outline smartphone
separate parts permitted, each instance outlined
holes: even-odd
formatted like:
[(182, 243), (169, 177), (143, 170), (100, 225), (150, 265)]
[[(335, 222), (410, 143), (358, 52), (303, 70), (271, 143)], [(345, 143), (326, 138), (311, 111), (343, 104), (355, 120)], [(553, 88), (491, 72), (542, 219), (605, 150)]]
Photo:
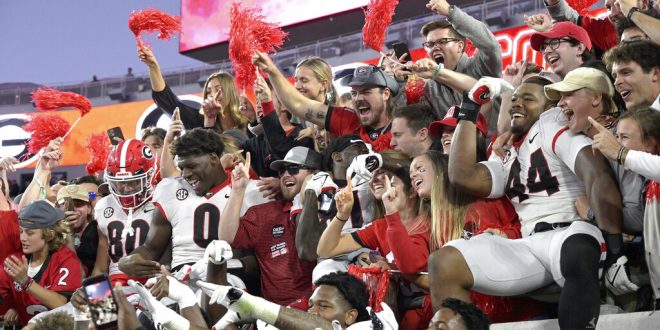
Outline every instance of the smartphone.
[(319, 208), (318, 210), (321, 214), (328, 215), (336, 208), (334, 201), (334, 193), (330, 191), (326, 191), (319, 196)]
[(112, 128), (107, 130), (107, 133), (112, 145), (118, 145), (121, 141), (125, 140), (124, 136), (120, 127), (114, 127)]
[(100, 330), (109, 329), (117, 329), (118, 307), (110, 282), (105, 274), (102, 274), (85, 280), (83, 286), (87, 298), (87, 302), (91, 316), (96, 328)]
[(75, 211), (75, 207), (73, 201), (73, 199), (69, 197), (67, 197), (65, 198), (64, 207), (65, 211)]
[(407, 54), (407, 56), (403, 58), (404, 59), (400, 61), (403, 63), (410, 61), (412, 61), (410, 51), (406, 42), (399, 41), (392, 43), (392, 47), (395, 53), (396, 58), (398, 59), (405, 54)]

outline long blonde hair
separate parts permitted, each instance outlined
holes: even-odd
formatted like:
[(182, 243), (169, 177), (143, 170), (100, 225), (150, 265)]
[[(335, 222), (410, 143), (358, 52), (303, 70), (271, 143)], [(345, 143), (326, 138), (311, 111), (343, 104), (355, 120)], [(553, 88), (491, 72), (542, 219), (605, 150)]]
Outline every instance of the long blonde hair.
[[(428, 158), (432, 165), (435, 175), (431, 195), (431, 237), (430, 242), (432, 251), (438, 249), (448, 242), (462, 237), (465, 223), (470, 211), (470, 206), (474, 199), (472, 196), (460, 190), (450, 183), (448, 176), (448, 156), (439, 151), (429, 150), (424, 155)], [(478, 225), (479, 219), (478, 214), (474, 220)]]
[(328, 62), (321, 58), (316, 56), (309, 56), (301, 61), (296, 65), (296, 69), (304, 66), (312, 71), (317, 80), (322, 81), (320, 82), (326, 81), (328, 86), (325, 92), (325, 99), (324, 103), (330, 105), (335, 105), (338, 101), (339, 97), (337, 92), (333, 85), (333, 76), (331, 67)]
[[(415, 197), (413, 208), (417, 210), (416, 219), (405, 226), (408, 233), (411, 235), (429, 232), (431, 217), (429, 202), (421, 199), (414, 194), (409, 173), (411, 162), (411, 158), (407, 155), (399, 151), (393, 150), (387, 150), (380, 153), (383, 161), (381, 169), (389, 172), (400, 179), (404, 185), (405, 199), (409, 196)], [(381, 201), (377, 201), (375, 208), (376, 212), (381, 212), (380, 216), (375, 217), (377, 218), (384, 217), (384, 207)]]
[[(239, 109), (240, 103), (239, 94), (233, 78), (229, 73), (222, 71), (211, 74), (207, 79), (203, 88), (203, 98), (205, 101), (208, 96), (208, 86), (213, 79), (218, 79), (220, 83), (223, 97), (222, 104), (222, 110), (218, 115), (218, 121), (216, 121), (216, 129), (220, 128), (218, 132), (222, 132), (221, 120), (222, 116), (229, 115), (233, 121), (236, 129), (237, 128), (245, 131), (247, 124), (247, 118), (241, 114)], [(200, 108), (199, 113), (203, 115), (204, 113), (202, 108)]]

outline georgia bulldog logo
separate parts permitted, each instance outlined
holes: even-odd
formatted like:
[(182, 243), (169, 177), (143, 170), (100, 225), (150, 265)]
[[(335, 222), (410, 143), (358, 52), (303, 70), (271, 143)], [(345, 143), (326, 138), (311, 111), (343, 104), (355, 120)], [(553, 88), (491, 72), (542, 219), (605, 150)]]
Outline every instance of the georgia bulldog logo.
[(189, 193), (186, 189), (181, 188), (176, 191), (176, 198), (181, 201), (186, 199), (188, 197)]
[(142, 149), (143, 156), (147, 159), (149, 159), (153, 158), (153, 154), (151, 149), (150, 147), (145, 145)]
[(114, 209), (111, 207), (106, 207), (103, 212), (104, 217), (106, 218), (110, 218), (114, 213)]

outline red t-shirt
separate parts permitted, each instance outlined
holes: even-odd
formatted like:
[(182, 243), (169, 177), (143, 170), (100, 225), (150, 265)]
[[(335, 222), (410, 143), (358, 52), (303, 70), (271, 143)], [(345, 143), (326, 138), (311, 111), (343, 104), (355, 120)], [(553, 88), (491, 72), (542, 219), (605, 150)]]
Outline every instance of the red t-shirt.
[(429, 230), (423, 232), (410, 235), (405, 228), (400, 219), (399, 212), (391, 215), (387, 215), (383, 218), (377, 219), (361, 229), (352, 233), (352, 237), (361, 245), (367, 248), (374, 249), (381, 253), (390, 263), (394, 263), (401, 272), (406, 273), (414, 273), (426, 271), (428, 267), (429, 247)]
[(7, 256), (11, 254), (21, 252), (21, 247), (17, 212), (13, 210), (7, 211), (0, 211), (0, 264), (2, 264)]
[[(502, 197), (495, 199), (478, 199), (473, 202), (465, 228), (468, 231), (472, 231), (473, 234), (479, 234), (489, 228), (495, 228), (501, 230), (511, 239), (521, 238), (521, 227), (519, 219), (515, 209), (507, 197)], [(475, 223), (474, 219), (478, 219), (479, 223), (475, 225), (470, 225), (470, 222)]]
[(342, 107), (333, 107), (329, 107), (326, 122), (326, 129), (337, 136), (356, 134), (360, 136), (362, 140), (371, 144), (374, 151), (379, 152), (390, 149), (391, 133), (388, 128), (374, 139), (372, 137), (364, 126), (362, 126), (356, 113), (350, 109)]
[[(74, 291), (82, 285), (81, 264), (75, 252), (66, 247), (63, 247), (56, 252), (49, 255), (37, 275), (33, 278), (36, 283), (45, 288), (70, 298)], [(45, 306), (29, 292), (17, 292), (15, 288), (13, 279), (5, 272), (4, 267), (0, 271), (0, 295), (4, 301), (4, 305), (16, 309), (19, 315), (19, 321), (21, 325), (25, 326), (32, 317), (38, 313), (50, 310)], [(21, 258), (23, 253), (14, 253), (17, 257)]]
[(240, 224), (231, 247), (242, 249), (253, 249), (261, 272), (261, 283), (262, 293), (264, 298), (281, 305), (287, 305), (304, 296), (310, 296), (312, 292), (312, 271), (317, 263), (301, 260), (298, 256), (295, 244), (296, 225), (290, 218), (291, 203), (282, 199), (250, 207), (240, 220)]

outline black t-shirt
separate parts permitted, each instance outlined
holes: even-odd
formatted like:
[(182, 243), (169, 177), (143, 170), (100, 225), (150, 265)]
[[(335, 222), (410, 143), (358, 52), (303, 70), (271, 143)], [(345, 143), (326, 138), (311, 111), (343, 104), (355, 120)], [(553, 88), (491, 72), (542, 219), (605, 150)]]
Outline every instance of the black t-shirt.
[(80, 236), (80, 241), (78, 245), (76, 241), (76, 253), (82, 264), (85, 272), (86, 276), (89, 276), (93, 270), (96, 258), (98, 242), (99, 239), (98, 234), (98, 225), (96, 220), (89, 223)]

